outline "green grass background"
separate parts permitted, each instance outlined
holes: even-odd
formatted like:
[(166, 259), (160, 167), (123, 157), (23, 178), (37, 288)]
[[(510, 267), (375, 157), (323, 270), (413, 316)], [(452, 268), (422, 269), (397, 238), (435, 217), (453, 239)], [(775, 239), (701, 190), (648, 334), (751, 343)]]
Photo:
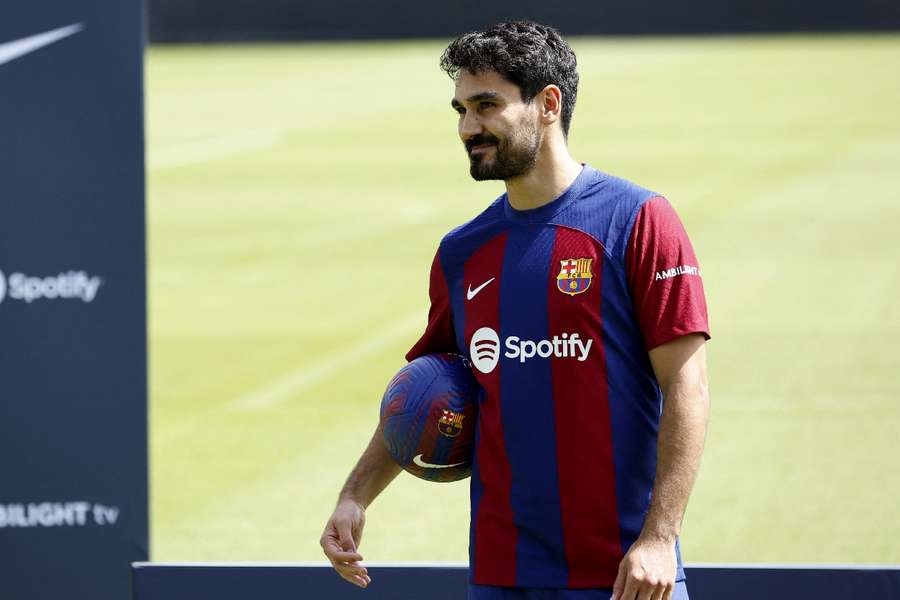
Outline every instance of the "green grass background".
[[(342, 483), (372, 433), (382, 390), (426, 321), (428, 267), (441, 235), (478, 212), (503, 189), (500, 184), (471, 182), (449, 104), (451, 84), (437, 68), (441, 42), (410, 43), (152, 47), (146, 62), (151, 366), (151, 470), (152, 558), (157, 561), (322, 560), (317, 541)], [(898, 562), (900, 475), (897, 444), (900, 409), (900, 35), (873, 36), (573, 39), (582, 77), (570, 142), (575, 158), (667, 194), (688, 227), (703, 267), (714, 338), (709, 345), (712, 409), (707, 449), (684, 526), (683, 547), (687, 562)], [(469, 484), (427, 484), (404, 474), (371, 507), (361, 551), (369, 561), (465, 561)]]

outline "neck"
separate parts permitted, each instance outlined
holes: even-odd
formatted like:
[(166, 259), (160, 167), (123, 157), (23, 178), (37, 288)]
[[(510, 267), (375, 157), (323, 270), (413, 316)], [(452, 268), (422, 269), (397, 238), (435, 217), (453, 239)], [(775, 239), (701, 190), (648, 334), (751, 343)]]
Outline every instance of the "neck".
[(525, 175), (505, 181), (509, 203), (515, 210), (531, 210), (549, 203), (561, 195), (572, 183), (583, 168), (570, 154), (564, 140), (546, 140), (541, 149), (535, 166)]

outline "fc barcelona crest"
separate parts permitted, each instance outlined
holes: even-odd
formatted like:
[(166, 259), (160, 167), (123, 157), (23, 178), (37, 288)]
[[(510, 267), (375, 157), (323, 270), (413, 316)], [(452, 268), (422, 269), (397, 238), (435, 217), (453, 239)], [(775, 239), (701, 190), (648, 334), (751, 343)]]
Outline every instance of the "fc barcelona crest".
[(592, 278), (591, 266), (593, 258), (561, 259), (561, 270), (557, 278), (558, 289), (562, 292), (571, 296), (585, 292), (590, 286)]
[(438, 429), (440, 433), (447, 437), (456, 437), (462, 432), (464, 415), (462, 414), (453, 412), (445, 409), (438, 422)]

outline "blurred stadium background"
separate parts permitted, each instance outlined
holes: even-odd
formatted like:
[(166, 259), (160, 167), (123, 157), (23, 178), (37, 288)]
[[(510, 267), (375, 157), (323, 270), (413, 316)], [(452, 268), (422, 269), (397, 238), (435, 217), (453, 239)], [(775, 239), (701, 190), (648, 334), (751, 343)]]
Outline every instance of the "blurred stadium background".
[[(383, 388), (426, 323), (428, 266), (442, 234), (476, 214), (502, 191), (502, 184), (471, 182), (449, 103), (453, 85), (436, 66), (450, 37), (509, 17), (530, 17), (559, 27), (577, 52), (581, 81), (570, 141), (574, 157), (667, 195), (688, 228), (702, 264), (714, 335), (709, 347), (712, 409), (708, 444), (681, 538), (686, 563), (900, 564), (900, 465), (896, 444), (900, 420), (900, 241), (900, 5), (886, 0), (777, 3), (745, 0), (600, 4), (577, 1), (552, 7), (533, 2), (431, 4), (338, 2), (304, 5), (280, 0), (150, 0), (145, 4), (144, 54), (149, 370), (150, 559), (159, 563), (211, 561), (323, 562), (318, 540), (341, 485), (372, 433)], [(427, 483), (404, 474), (371, 506), (361, 551), (368, 561), (466, 561), (469, 485)], [(95, 23), (114, 0), (43, 0), (63, 16), (46, 21), (50, 9), (5, 8), (0, 41), (84, 20), (84, 38), (99, 35), (114, 53), (113, 35)], [(52, 79), (18, 66), (0, 99), (4, 131), (18, 124), (10, 91)], [(0, 529), (0, 572), (11, 578), (25, 547)], [(30, 125), (7, 146), (15, 190), (26, 139), (40, 130)], [(0, 195), (0, 222), (8, 239), (23, 208)], [(0, 466), (12, 473), (23, 450), (11, 429)], [(65, 80), (92, 98), (97, 82), (66, 66)], [(0, 326), (15, 328), (20, 316), (9, 300), (0, 307)], [(17, 381), (12, 352), (2, 355), (5, 381)], [(0, 269), (12, 270), (6, 246), (0, 244)], [(0, 502), (22, 499), (12, 490)]]
[[(439, 41), (150, 47), (147, 58), (152, 434), (152, 545), (154, 560), (321, 560), (318, 538), (343, 481), (369, 438), (385, 384), (425, 323), (429, 263), (442, 233), (478, 213), (503, 187), (470, 181), (448, 103), (453, 88), (435, 64), (445, 42)], [(713, 409), (703, 468), (688, 511), (683, 542), (686, 560), (696, 562), (900, 562), (896, 433), (900, 422), (898, 365), (900, 324), (897, 224), (900, 216), (900, 36), (858, 35), (818, 36), (572, 38), (582, 78), (570, 143), (576, 158), (666, 193), (685, 220), (702, 262), (714, 329), (710, 352)], [(362, 553), (372, 561), (466, 560), (467, 484), (423, 483), (404, 474), (371, 508)]]

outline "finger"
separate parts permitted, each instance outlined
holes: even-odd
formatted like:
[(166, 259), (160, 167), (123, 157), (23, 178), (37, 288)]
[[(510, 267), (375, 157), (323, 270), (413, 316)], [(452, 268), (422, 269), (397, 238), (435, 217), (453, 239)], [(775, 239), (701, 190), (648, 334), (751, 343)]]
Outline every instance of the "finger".
[(666, 590), (666, 586), (660, 582), (659, 584), (655, 586), (649, 600), (662, 600)]
[(339, 573), (340, 576), (346, 581), (358, 587), (364, 587), (367, 585), (365, 581), (362, 576), (352, 575), (347, 575)]
[(366, 588), (368, 584), (368, 583), (364, 577), (357, 575), (358, 576), (354, 576), (354, 580), (357, 585), (362, 588)]
[(334, 562), (342, 564), (356, 563), (363, 560), (363, 556), (356, 552), (346, 552), (336, 548), (330, 554), (326, 552), (326, 555)]
[(652, 600), (651, 598), (654, 588), (646, 582), (642, 582), (638, 587), (637, 596), (637, 600)]
[(639, 600), (659, 600), (661, 592), (664, 588), (659, 579), (651, 573), (645, 572), (642, 580), (640, 583), (640, 589)]
[(666, 586), (662, 596), (662, 600), (671, 600), (674, 594), (674, 590), (677, 583), (671, 583)]
[(362, 555), (355, 551), (346, 551), (341, 548), (338, 541), (335, 539), (325, 540), (323, 546), (323, 550), (325, 554), (332, 562), (347, 563), (362, 561), (363, 559)]
[(356, 551), (356, 546), (351, 531), (351, 527), (349, 523), (345, 521), (343, 521), (336, 524), (336, 529), (338, 536), (338, 542), (343, 550)]
[(635, 577), (626, 571), (625, 576), (624, 588), (621, 596), (621, 600), (635, 600), (640, 590), (638, 582)]
[(354, 585), (357, 585), (361, 587), (366, 587), (372, 579), (367, 574), (345, 567), (335, 567), (335, 571), (346, 581), (348, 581)]
[(345, 548), (342, 543), (337, 530), (332, 527), (324, 532), (320, 539), (320, 545), (325, 553), (327, 554), (331, 552), (356, 552), (357, 548)]
[(363, 578), (368, 577), (367, 572), (364, 567), (356, 565), (335, 565), (335, 569), (340, 574), (346, 578), (361, 577)]
[(625, 579), (625, 570), (620, 562), (620, 564), (613, 587), (613, 593), (610, 600), (620, 600), (622, 592), (624, 587)]
[(368, 586), (371, 582), (371, 578), (367, 575), (357, 575), (353, 576), (360, 586), (364, 588)]
[(357, 571), (347, 572), (346, 576), (342, 574), (343, 577), (349, 581), (364, 588), (368, 586), (371, 581), (370, 577), (364, 569), (361, 571)]
[(359, 583), (356, 579), (356, 575), (351, 574), (343, 572), (335, 566), (335, 572), (344, 580), (350, 583), (355, 585), (359, 585)]

